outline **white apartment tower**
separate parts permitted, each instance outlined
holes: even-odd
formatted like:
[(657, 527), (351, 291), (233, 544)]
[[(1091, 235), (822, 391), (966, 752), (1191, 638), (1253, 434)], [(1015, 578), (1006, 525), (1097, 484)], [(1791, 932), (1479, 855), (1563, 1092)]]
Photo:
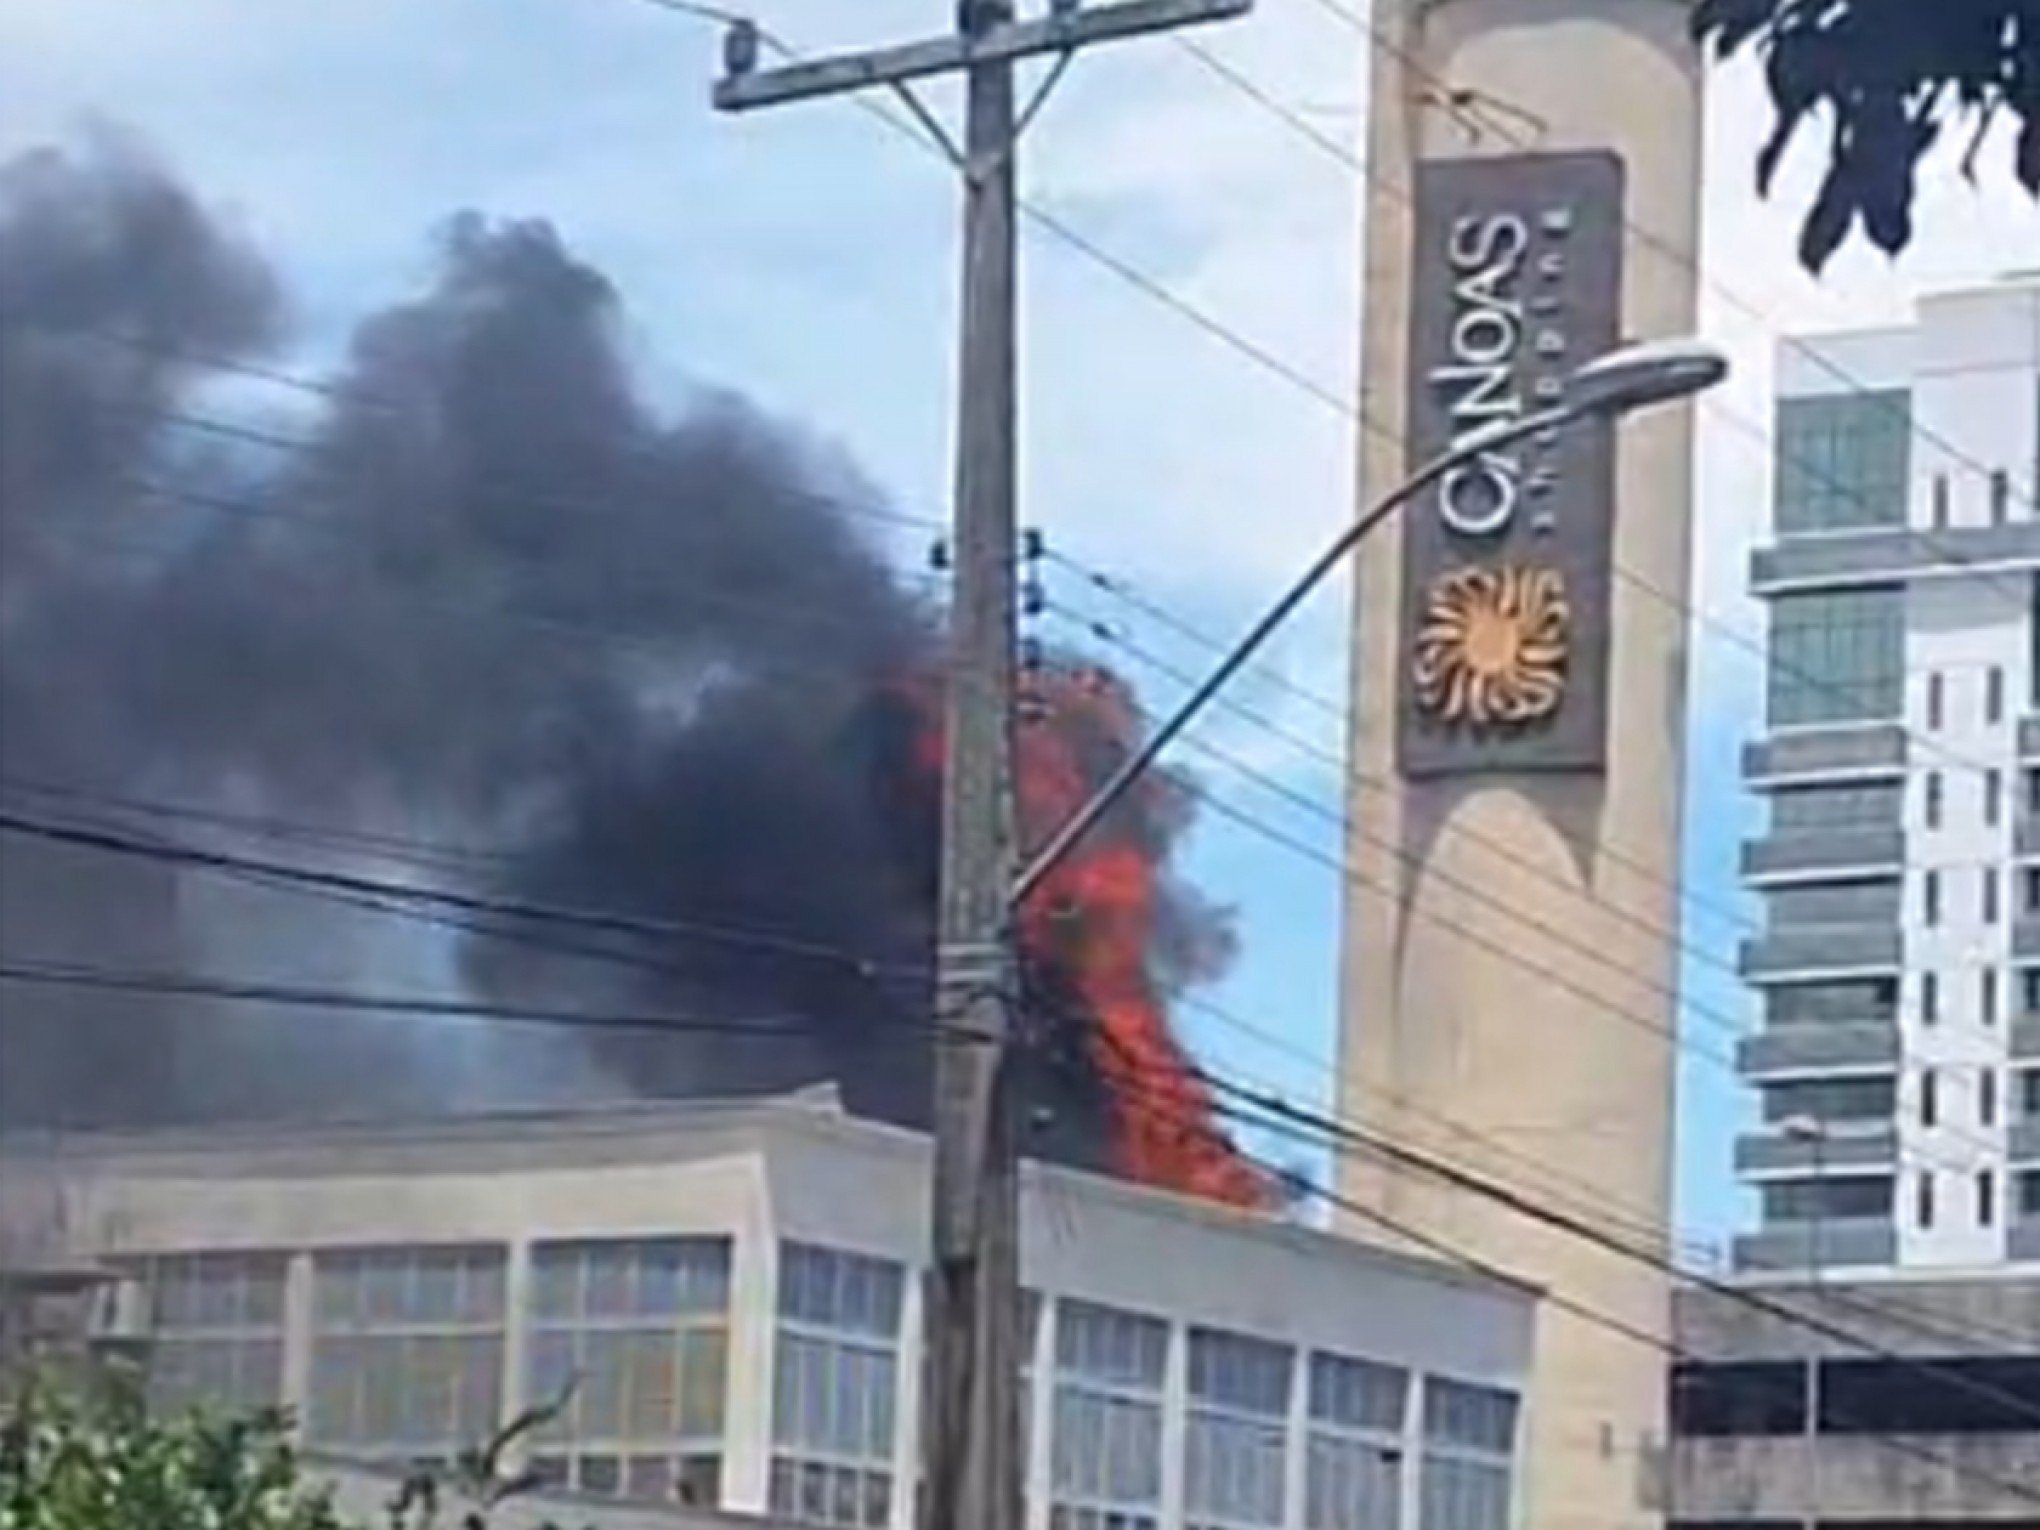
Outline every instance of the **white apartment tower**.
[(1737, 1242), (1736, 1263), (1745, 1272), (1988, 1270), (2040, 1260), (2040, 509), (2040, 282), (2030, 277), (1922, 300), (1913, 326), (1788, 342), (1779, 356), (1774, 491), (1768, 540), (1751, 557), (1750, 586), (1768, 612), (1767, 694), (1761, 735), (1745, 749), (1744, 778), (1767, 806), (1764, 830), (1742, 852), (1745, 880), (1761, 894), (1765, 922), (1743, 950), (1742, 970), (1761, 998), (1762, 1031), (1743, 1045), (1740, 1067), (1762, 1096), (1761, 1126), (1738, 1144), (1738, 1170), (1761, 1196), (1760, 1228)]

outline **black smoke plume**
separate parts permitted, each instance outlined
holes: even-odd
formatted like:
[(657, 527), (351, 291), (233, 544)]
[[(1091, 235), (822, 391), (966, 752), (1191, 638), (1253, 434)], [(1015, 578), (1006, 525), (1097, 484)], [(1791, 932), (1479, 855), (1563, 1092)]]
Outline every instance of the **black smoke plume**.
[[(483, 1104), (594, 1088), (641, 1094), (723, 1094), (838, 1081), (853, 1108), (913, 1120), (927, 1091), (927, 989), (936, 809), (911, 765), (926, 720), (901, 698), (899, 681), (931, 672), (940, 614), (897, 577), (849, 507), (884, 503), (837, 450), (732, 396), (697, 396), (675, 415), (648, 404), (625, 363), (619, 294), (545, 223), (453, 216), (438, 236), (436, 274), (424, 292), (366, 319), (317, 393), (251, 379), (285, 350), (283, 286), (248, 241), (131, 142), (105, 134), (0, 166), (0, 771), (11, 808), (221, 842), (205, 820), (120, 817), (119, 803), (176, 803), (281, 825), (377, 835), (340, 842), (349, 864), (505, 897), (774, 935), (856, 957), (855, 963), (719, 941), (469, 917), (424, 935), (453, 951), (458, 980), (482, 997), (790, 1024), (798, 1038), (490, 1030), (466, 1040)], [(456, 1043), (439, 1027), (0, 985), (0, 1112), (7, 1123), (295, 1115), (448, 1101)], [(352, 988), (389, 988), (377, 939), (336, 954), (330, 930), (367, 916), (282, 893), (194, 893), (195, 877), (0, 837), (1, 942), (10, 958), (328, 977)], [(1229, 947), (1224, 920), (1175, 887), (1154, 961), (1163, 984), (1210, 969)], [(1100, 1104), (1064, 1048), (1035, 1086), (1072, 1151), (1090, 1155)], [(1161, 862), (1188, 822), (1179, 796), (1157, 792), (1143, 833)], [(324, 863), (334, 841), (270, 841), (259, 850)]]

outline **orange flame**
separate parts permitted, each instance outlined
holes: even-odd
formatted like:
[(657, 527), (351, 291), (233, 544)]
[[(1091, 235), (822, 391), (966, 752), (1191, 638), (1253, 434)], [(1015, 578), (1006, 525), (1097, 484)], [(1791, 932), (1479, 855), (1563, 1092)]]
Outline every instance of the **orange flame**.
[[(1035, 890), (1020, 913), (1019, 936), (1024, 963), (1055, 972), (1075, 995), (1089, 1023), (1083, 1043), (1110, 1096), (1115, 1168), (1133, 1180), (1231, 1205), (1266, 1209), (1278, 1200), (1271, 1180), (1243, 1158), (1218, 1124), (1213, 1097), (1175, 1036), (1148, 964), (1158, 897), (1158, 870), (1151, 852), (1127, 835), (1128, 812), (1109, 815)], [(1024, 682), (1015, 744), (1020, 842), (1037, 846), (1075, 811), (1139, 736), (1140, 723), (1125, 683), (1103, 670), (1038, 666)], [(916, 765), (939, 780), (944, 742), (932, 685), (918, 695), (924, 725), (916, 741)], [(1142, 794), (1167, 788), (1152, 780), (1133, 789), (1135, 813)]]

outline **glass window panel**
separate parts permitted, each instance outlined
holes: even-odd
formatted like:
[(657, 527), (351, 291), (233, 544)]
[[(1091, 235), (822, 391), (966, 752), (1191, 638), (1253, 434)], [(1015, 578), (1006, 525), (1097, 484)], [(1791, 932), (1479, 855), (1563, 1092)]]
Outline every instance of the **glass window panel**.
[(580, 1314), (579, 1282), (581, 1259), (578, 1247), (542, 1247), (534, 1250), (533, 1259), (535, 1311), (543, 1319), (569, 1319)]
[(1892, 1215), (1895, 1184), (1890, 1176), (1850, 1176), (1766, 1183), (1762, 1189), (1763, 1214), (1767, 1221), (1805, 1221), (1820, 1216), (1839, 1218), (1884, 1218)]
[(1516, 1395), (1503, 1390), (1434, 1377), (1426, 1384), (1424, 1414), (1426, 1439), (1504, 1453), (1512, 1450), (1517, 1406)]
[(1160, 1386), (1165, 1365), (1167, 1326), (1162, 1320), (1068, 1299), (1059, 1304), (1057, 1327), (1058, 1371), (1135, 1386)]
[(1909, 468), (1910, 400), (1906, 390), (1860, 391), (1780, 400), (1778, 407), (1774, 487), (1774, 522), (1779, 535), (1901, 526), (1905, 523)]
[(1765, 989), (1765, 1020), (1767, 1024), (1890, 1022), (1897, 1019), (1899, 987), (1895, 978), (1873, 978), (1778, 985)]
[(1769, 795), (1772, 831), (1783, 834), (1847, 829), (1896, 827), (1901, 822), (1903, 785), (1897, 781), (1780, 788)]
[(1891, 1117), (1896, 1112), (1897, 1082), (1895, 1075), (1807, 1079), (1768, 1084), (1762, 1089), (1764, 1117), (1770, 1122), (1781, 1122), (1800, 1115), (1820, 1121), (1874, 1121)]
[(1769, 926), (1776, 928), (1861, 923), (1896, 923), (1900, 913), (1901, 881), (1895, 876), (1771, 888), (1765, 895)]
[(594, 1245), (587, 1250), (585, 1269), (585, 1310), (588, 1316), (618, 1317), (630, 1314), (632, 1310), (631, 1278), (633, 1261), (627, 1245)]
[(721, 1457), (713, 1454), (695, 1453), (681, 1457), (674, 1495), (681, 1503), (699, 1507), (717, 1507), (721, 1501)]
[(1402, 1426), (1408, 1388), (1408, 1373), (1400, 1368), (1349, 1357), (1320, 1353), (1311, 1356), (1310, 1414), (1313, 1419), (1358, 1428), (1397, 1432)]
[(664, 1456), (632, 1456), (625, 1461), (623, 1493), (629, 1498), (642, 1501), (663, 1501), (673, 1498), (675, 1481), (672, 1461)]
[(727, 1335), (719, 1328), (705, 1328), (686, 1332), (681, 1338), (679, 1432), (688, 1436), (721, 1435), (727, 1386)]
[(1828, 723), (1898, 717), (1903, 685), (1903, 591), (1895, 586), (1841, 590), (1794, 592), (1770, 600), (1769, 719), (1773, 725)]

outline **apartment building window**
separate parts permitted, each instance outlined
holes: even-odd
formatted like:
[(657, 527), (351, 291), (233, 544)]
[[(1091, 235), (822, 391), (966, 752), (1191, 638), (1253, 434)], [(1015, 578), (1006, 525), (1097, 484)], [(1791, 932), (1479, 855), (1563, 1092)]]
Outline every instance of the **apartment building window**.
[(2018, 1176), (2018, 1211), (2022, 1218), (2040, 1219), (2040, 1171), (2028, 1171)]
[(1517, 1399), (1509, 1392), (1433, 1377), (1424, 1386), (1424, 1456), (1420, 1497), (1422, 1530), (1508, 1530), (1510, 1515), (1513, 1443), (1516, 1430)]
[(1770, 794), (1770, 819), (1772, 832), (1781, 834), (1898, 826), (1901, 817), (1902, 783), (1893, 781), (1782, 788)]
[(308, 1432), (312, 1442), (357, 1453), (417, 1461), (448, 1461), (495, 1433), (503, 1418), (502, 1377), (505, 1331), (505, 1250), (496, 1246), (417, 1246), (320, 1252), (314, 1256), (314, 1326)]
[(1980, 1126), (1990, 1128), (1996, 1125), (1998, 1098), (1998, 1083), (1996, 1071), (1987, 1067), (1980, 1071), (1978, 1082), (1978, 1117)]
[(1160, 1515), (1163, 1394), (1169, 1329), (1163, 1320), (1067, 1299), (1057, 1305), (1051, 1530), (1156, 1530)]
[(1928, 674), (1926, 691), (1926, 725), (1929, 731), (1937, 731), (1943, 726), (1945, 707), (1945, 684), (1942, 674), (1937, 671)]
[[(2029, 580), (2028, 656), (2029, 703), (2040, 707), (2040, 574), (2034, 574)], [(2029, 772), (2030, 778), (2040, 782), (2040, 772)], [(2036, 482), (2040, 482), (2040, 469), (2036, 469)]]
[(806, 1524), (880, 1528), (891, 1519), (899, 1336), (905, 1271), (896, 1262), (789, 1241), (780, 1245), (774, 1383), (774, 1448), (770, 1479), (771, 1511)]
[(1923, 778), (1923, 823), (1928, 830), (1936, 830), (1941, 827), (1943, 815), (1943, 778), (1940, 771), (1928, 771)]
[(1991, 724), (2001, 723), (2004, 707), (2004, 673), (2000, 666), (1990, 666), (1986, 672), (1985, 681), (1985, 722)]
[(1922, 873), (1922, 924), (1930, 929), (1940, 924), (1940, 873), (1931, 869)]
[(1936, 1182), (1934, 1173), (1929, 1169), (1918, 1173), (1916, 1180), (1916, 1195), (1915, 1218), (1917, 1226), (1924, 1230), (1933, 1228), (1935, 1220), (1935, 1202)]
[(2000, 887), (1999, 874), (1995, 868), (1985, 868), (1981, 875), (1981, 920), (1986, 925), (1993, 925), (1998, 921), (2000, 908)]
[(2021, 1013), (2030, 1015), (2040, 1011), (2040, 968), (2027, 967), (2020, 972), (2021, 997)]
[(1937, 529), (1946, 528), (1950, 521), (1950, 498), (1948, 477), (1945, 473), (1936, 473), (1930, 482), (1931, 525)]
[(1995, 827), (2000, 823), (2002, 812), (2002, 771), (1992, 768), (1984, 771), (1982, 791), (1983, 820), (1986, 826)]
[(2040, 1068), (2020, 1073), (2018, 1081), (2019, 1099), (2018, 1107), (2022, 1117), (2026, 1119), (2040, 1118)]
[(1977, 1227), (1986, 1229), (1994, 1227), (1996, 1218), (1996, 1179), (1993, 1171), (1986, 1169), (1977, 1172), (1975, 1182)]
[(1998, 1022), (2000, 981), (1997, 969), (1986, 967), (1979, 974), (1979, 1015), (1981, 1024), (1987, 1027), (1993, 1026)]
[(1322, 1353), (1311, 1356), (1309, 1372), (1309, 1432), (1306, 1457), (1305, 1530), (1398, 1530), (1401, 1517), (1404, 1423), (1410, 1379), (1404, 1370), (1367, 1361)]
[(1854, 391), (1779, 401), (1774, 484), (1775, 524), (1780, 535), (1904, 525), (1909, 473), (1909, 394), (1904, 390)]
[(1279, 1527), (1283, 1521), (1286, 1426), (1294, 1358), (1289, 1347), (1248, 1336), (1196, 1328), (1189, 1333), (1189, 1402), (1185, 1446), (1186, 1525), (1192, 1530), (1226, 1530), (1230, 1527)]
[(1762, 1209), (1764, 1220), (1770, 1223), (1808, 1222), (1824, 1219), (1887, 1219), (1892, 1215), (1894, 1195), (1893, 1179), (1887, 1175), (1830, 1175), (1822, 1177), (1769, 1182), (1762, 1189)]
[(1808, 1117), (1821, 1122), (1867, 1121), (1888, 1120), (1896, 1110), (1897, 1083), (1892, 1075), (1857, 1077), (1800, 1079), (1766, 1085), (1763, 1090), (1763, 1112), (1766, 1120), (1776, 1123), (1795, 1117)]
[(1920, 1014), (1922, 1025), (1932, 1025), (1938, 1023), (1939, 1013), (1938, 998), (1939, 994), (1938, 975), (1928, 970), (1920, 975)]
[(1991, 471), (1988, 480), (1988, 496), (1991, 524), (2003, 524), (2010, 518), (2011, 482), (2008, 470), (2000, 468)]
[(178, 1253), (146, 1259), (133, 1269), (145, 1293), (150, 1335), (146, 1382), (150, 1405), (166, 1414), (200, 1407), (240, 1413), (278, 1406), (281, 1401), (288, 1257), (281, 1253)]
[(1835, 723), (1898, 717), (1903, 683), (1903, 593), (1897, 586), (1789, 593), (1770, 601), (1771, 635), (1767, 692), (1770, 722), (1775, 725)]
[(1893, 978), (1843, 979), (1770, 986), (1764, 990), (1765, 1023), (1770, 1026), (1825, 1023), (1896, 1022), (1898, 1007), (1898, 981)]
[(1844, 924), (1894, 924), (1899, 921), (1901, 884), (1897, 876), (1785, 886), (1770, 890), (1766, 896), (1767, 913), (1774, 928)]
[(2029, 813), (2040, 813), (2040, 768), (2027, 767), (2023, 772), (2025, 803), (2025, 810)]
[(730, 1245), (723, 1237), (541, 1243), (533, 1248), (527, 1405), (567, 1398), (560, 1416), (540, 1431), (532, 1465), (546, 1479), (587, 1493), (713, 1507), (719, 1504), (727, 1365)]
[(1933, 1068), (1922, 1069), (1919, 1081), (1919, 1121), (1924, 1128), (1932, 1128), (1938, 1125), (1938, 1074)]

